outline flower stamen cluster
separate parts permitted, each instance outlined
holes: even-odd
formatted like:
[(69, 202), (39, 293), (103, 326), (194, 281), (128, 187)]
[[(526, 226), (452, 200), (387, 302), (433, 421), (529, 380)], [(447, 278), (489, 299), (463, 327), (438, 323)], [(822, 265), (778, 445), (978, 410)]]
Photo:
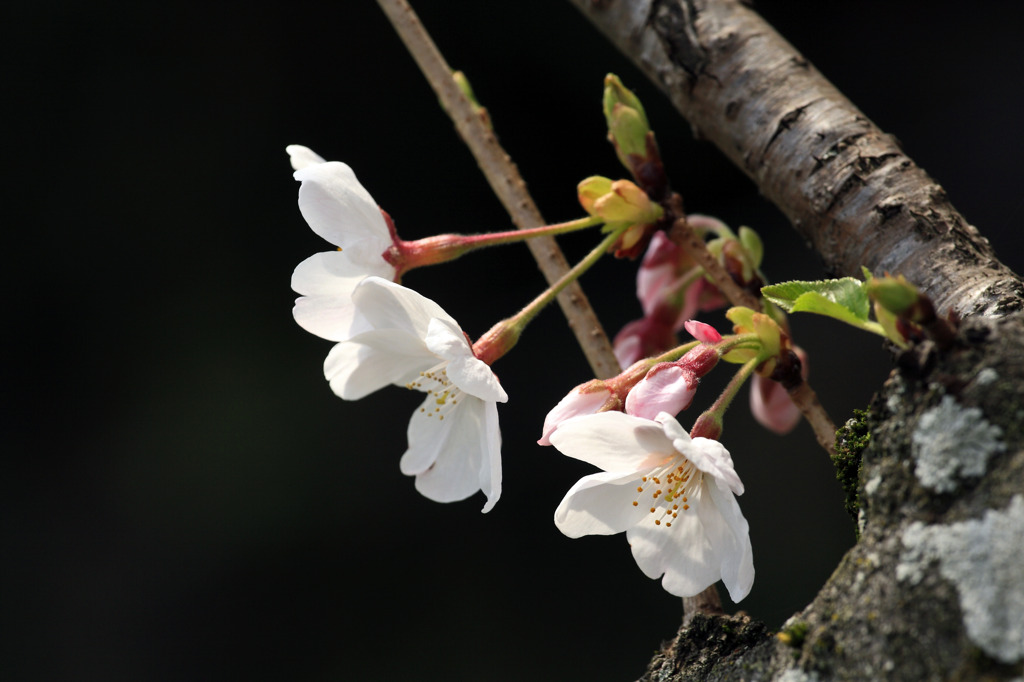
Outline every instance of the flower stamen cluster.
[[(439, 421), (443, 421), (446, 412), (458, 405), (459, 400), (465, 393), (448, 378), (446, 364), (442, 363), (430, 370), (420, 372), (419, 379), (406, 383), (406, 389), (421, 391), (434, 398), (434, 406), (432, 411), (428, 409), (429, 402), (425, 402), (418, 411), (428, 417), (437, 416)], [(424, 388), (424, 381), (428, 383)]]
[[(657, 487), (650, 496), (652, 501), (649, 511), (652, 515), (661, 510), (661, 516), (654, 519), (654, 526), (661, 526), (663, 521), (666, 528), (671, 528), (673, 520), (677, 519), (680, 511), (690, 510), (688, 495), (702, 483), (702, 474), (687, 460), (682, 463), (671, 462), (669, 466), (675, 465), (675, 468), (662, 473), (665, 478), (666, 493), (662, 486), (661, 476), (643, 476), (637, 490), (641, 495), (653, 487)], [(633, 506), (639, 506), (639, 499), (632, 502)]]

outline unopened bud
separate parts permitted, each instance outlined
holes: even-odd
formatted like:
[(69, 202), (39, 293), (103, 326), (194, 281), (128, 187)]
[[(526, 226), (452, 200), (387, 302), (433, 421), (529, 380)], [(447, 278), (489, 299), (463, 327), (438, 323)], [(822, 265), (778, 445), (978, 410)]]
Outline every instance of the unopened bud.
[(646, 375), (628, 394), (625, 401), (626, 414), (648, 419), (652, 419), (660, 413), (665, 412), (674, 416), (691, 405), (699, 382), (694, 373), (676, 362), (656, 364)]
[(651, 201), (645, 192), (633, 182), (626, 180), (612, 180), (599, 176), (591, 176), (578, 184), (578, 196), (582, 207), (591, 215), (601, 218), (607, 223), (648, 224), (656, 222), (663, 216), (663, 209)]
[(690, 432), (691, 438), (703, 437), (713, 440), (719, 440), (723, 429), (721, 418), (719, 414), (708, 411), (699, 416)]
[(806, 352), (795, 346), (790, 353), (790, 362), (780, 363), (771, 379), (755, 374), (752, 381), (750, 396), (750, 409), (756, 421), (766, 428), (782, 436), (792, 430), (799, 422), (802, 415), (799, 408), (794, 404), (788, 393), (787, 387), (797, 385), (807, 378), (808, 369)]
[(684, 323), (684, 329), (696, 339), (702, 342), (702, 344), (714, 344), (719, 343), (722, 339), (722, 335), (710, 325), (694, 320), (689, 320)]
[(763, 313), (759, 313), (744, 307), (732, 307), (726, 313), (726, 317), (734, 323), (734, 333), (739, 334), (756, 334), (761, 344), (761, 350), (756, 352), (745, 349), (732, 351), (724, 356), (725, 360), (732, 362), (745, 362), (755, 356), (759, 356), (768, 358), (764, 365), (757, 370), (760, 374), (769, 375), (775, 367), (775, 357), (778, 356), (784, 345), (788, 347), (788, 338), (770, 316)]
[(651, 130), (642, 104), (633, 92), (624, 87), (619, 78), (613, 74), (608, 74), (605, 79), (603, 107), (609, 133), (609, 138), (615, 146), (618, 157), (625, 167), (632, 171), (634, 166), (629, 157), (632, 153), (644, 159), (647, 155), (647, 133)]
[(571, 391), (547, 414), (543, 427), (542, 436), (537, 443), (541, 445), (551, 445), (550, 437), (557, 429), (560, 424), (571, 418), (611, 410), (622, 410), (622, 402), (610, 385), (602, 380), (593, 380), (578, 386)]
[(468, 79), (462, 71), (454, 71), (452, 74), (453, 79), (463, 94), (471, 104), (476, 112), (487, 127), (489, 129), (494, 129), (486, 108), (481, 105), (474, 93)]
[(921, 315), (915, 308), (921, 307), (921, 301), (922, 297), (916, 287), (910, 283), (901, 275), (894, 277), (887, 275), (882, 277), (873, 277), (864, 285), (869, 297), (894, 315), (918, 322)]

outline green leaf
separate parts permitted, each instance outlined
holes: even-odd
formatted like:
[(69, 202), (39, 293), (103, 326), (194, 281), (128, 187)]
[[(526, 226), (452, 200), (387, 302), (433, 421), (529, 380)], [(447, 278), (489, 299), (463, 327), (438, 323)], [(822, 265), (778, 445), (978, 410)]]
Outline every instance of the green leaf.
[(788, 312), (808, 312), (828, 316), (869, 332), (886, 337), (885, 331), (879, 323), (868, 319), (870, 307), (870, 302), (862, 282), (851, 277), (811, 282), (803, 281), (791, 281), (763, 287), (761, 291), (765, 298)]
[(762, 295), (788, 312), (813, 312), (830, 316), (860, 326), (860, 322), (868, 321), (870, 302), (861, 282), (853, 277), (819, 281), (792, 281), (762, 287)]
[(806, 312), (824, 315), (857, 327), (863, 327), (868, 320), (866, 314), (862, 317), (848, 307), (833, 301), (820, 293), (811, 291), (799, 296), (790, 308), (790, 312)]

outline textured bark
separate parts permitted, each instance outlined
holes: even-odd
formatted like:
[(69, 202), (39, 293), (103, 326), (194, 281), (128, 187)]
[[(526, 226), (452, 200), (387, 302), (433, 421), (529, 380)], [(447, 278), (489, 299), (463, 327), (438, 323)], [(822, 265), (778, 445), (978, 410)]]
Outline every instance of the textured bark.
[(709, 139), (755, 182), (763, 194), (783, 211), (836, 275), (861, 276), (861, 267), (902, 274), (929, 293), (941, 312), (1001, 314), (1021, 309), (1024, 290), (1021, 279), (997, 261), (987, 241), (953, 207), (942, 188), (903, 153), (896, 139), (880, 130), (756, 13), (734, 0), (571, 0), (617, 47), (632, 59), (666, 94), (699, 136)]
[(860, 267), (903, 274), (932, 297), (938, 309), (965, 317), (955, 343), (941, 351), (928, 341), (899, 356), (899, 365), (873, 402), (863, 425), (870, 438), (840, 438), (840, 475), (850, 492), (861, 535), (812, 603), (774, 632), (744, 616), (697, 615), (652, 659), (643, 680), (683, 680), (1019, 680), (1024, 674), (1024, 566), (1019, 555), (1024, 542), (1024, 311), (1024, 287), (1019, 277), (997, 261), (987, 241), (957, 213), (940, 187), (756, 14), (735, 0), (571, 0), (660, 86), (699, 134), (717, 144), (791, 220), (836, 275), (860, 275)]

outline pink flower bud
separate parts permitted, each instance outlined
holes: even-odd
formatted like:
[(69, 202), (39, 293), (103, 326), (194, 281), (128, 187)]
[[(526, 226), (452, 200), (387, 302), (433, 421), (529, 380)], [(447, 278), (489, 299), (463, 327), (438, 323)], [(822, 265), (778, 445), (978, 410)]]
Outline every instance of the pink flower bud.
[(681, 271), (680, 266), (682, 260), (689, 260), (685, 253), (662, 231), (654, 233), (637, 273), (637, 295), (645, 315), (651, 315), (656, 307), (663, 302), (678, 280)]
[(690, 432), (691, 438), (703, 437), (712, 440), (719, 440), (722, 432), (722, 422), (719, 414), (709, 412), (705, 412), (699, 416)]
[(624, 326), (615, 337), (613, 344), (614, 353), (620, 365), (624, 369), (641, 359), (662, 353), (676, 346), (677, 340), (670, 322), (665, 321), (659, 317), (647, 317), (631, 322)]
[(718, 344), (722, 339), (721, 334), (710, 325), (694, 320), (689, 320), (683, 324), (688, 333), (689, 333), (696, 339), (705, 344)]
[(537, 443), (541, 445), (552, 445), (549, 439), (561, 423), (573, 417), (592, 414), (613, 409), (621, 409), (621, 400), (614, 395), (612, 390), (604, 381), (594, 380), (576, 387), (565, 396), (547, 415), (544, 422), (542, 436)]
[[(797, 424), (802, 416), (798, 407), (793, 403), (784, 387), (779, 383), (770, 379), (755, 374), (752, 381), (750, 397), (750, 409), (756, 420), (764, 427), (782, 436), (792, 430)], [(801, 360), (801, 375), (806, 379), (808, 371), (806, 352), (795, 346), (793, 350)]]
[(647, 374), (627, 395), (625, 405), (627, 414), (651, 420), (661, 412), (666, 412), (674, 416), (691, 404), (699, 381), (692, 371), (682, 366), (677, 362), (656, 364)]

